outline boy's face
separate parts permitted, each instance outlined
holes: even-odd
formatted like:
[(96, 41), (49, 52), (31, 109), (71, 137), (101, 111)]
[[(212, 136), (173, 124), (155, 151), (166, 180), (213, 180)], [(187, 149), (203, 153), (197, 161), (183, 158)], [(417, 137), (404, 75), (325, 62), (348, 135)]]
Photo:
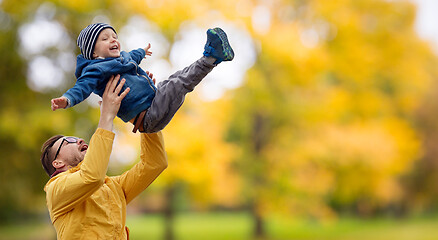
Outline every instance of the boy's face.
[(120, 43), (119, 43), (117, 34), (110, 28), (105, 28), (105, 29), (101, 31), (96, 41), (96, 42), (93, 54), (93, 58), (101, 57), (105, 58), (114, 57), (119, 57), (120, 55)]

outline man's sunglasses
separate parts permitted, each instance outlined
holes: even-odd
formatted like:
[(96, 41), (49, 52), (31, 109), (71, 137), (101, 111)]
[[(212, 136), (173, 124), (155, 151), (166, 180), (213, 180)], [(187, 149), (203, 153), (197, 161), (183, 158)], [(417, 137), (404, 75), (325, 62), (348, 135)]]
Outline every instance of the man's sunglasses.
[(63, 137), (62, 141), (58, 148), (54, 158), (53, 161), (56, 160), (57, 157), (64, 142), (67, 142), (67, 144), (72, 143), (77, 143), (79, 139), (80, 138), (74, 137), (69, 136), (67, 137)]

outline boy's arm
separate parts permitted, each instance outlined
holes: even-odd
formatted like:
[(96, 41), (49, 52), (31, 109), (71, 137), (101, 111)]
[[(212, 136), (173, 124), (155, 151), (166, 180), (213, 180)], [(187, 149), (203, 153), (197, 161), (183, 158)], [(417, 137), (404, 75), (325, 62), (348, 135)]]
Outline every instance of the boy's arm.
[(121, 186), (125, 196), (127, 204), (131, 201), (149, 186), (161, 173), (168, 166), (164, 143), (162, 132), (148, 134), (144, 133), (141, 134), (141, 149), (140, 162), (123, 174), (119, 176), (112, 177), (114, 181), (118, 182)]
[(151, 50), (150, 52), (149, 50), (151, 46), (150, 42), (147, 47), (143, 48), (141, 48), (133, 50), (130, 52), (129, 53), (134, 61), (138, 64), (147, 56), (151, 56), (152, 54)]
[(78, 78), (74, 86), (71, 88), (59, 98), (52, 99), (51, 103), (52, 111), (60, 108), (68, 108), (73, 106), (85, 100), (95, 89), (97, 85), (102, 79), (104, 76), (98, 68), (91, 68)]

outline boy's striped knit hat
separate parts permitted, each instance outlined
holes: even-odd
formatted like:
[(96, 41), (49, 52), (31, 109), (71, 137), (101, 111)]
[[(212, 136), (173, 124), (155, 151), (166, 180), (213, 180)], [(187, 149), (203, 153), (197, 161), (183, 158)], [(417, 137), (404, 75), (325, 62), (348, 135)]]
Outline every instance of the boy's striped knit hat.
[(101, 31), (107, 28), (111, 28), (114, 32), (116, 32), (114, 28), (108, 24), (104, 23), (95, 23), (89, 25), (81, 31), (79, 35), (77, 40), (77, 44), (80, 49), (82, 54), (85, 58), (90, 60), (93, 59), (93, 54), (97, 38)]

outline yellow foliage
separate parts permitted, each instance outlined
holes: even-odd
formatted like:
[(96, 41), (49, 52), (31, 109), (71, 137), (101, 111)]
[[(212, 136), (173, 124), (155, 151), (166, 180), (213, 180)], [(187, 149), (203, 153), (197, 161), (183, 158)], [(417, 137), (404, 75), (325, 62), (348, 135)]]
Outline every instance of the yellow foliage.
[(207, 103), (202, 101), (192, 94), (172, 120), (172, 121), (164, 130), (167, 151), (169, 159), (169, 166), (165, 173), (162, 177), (172, 182), (181, 181), (188, 183), (191, 191), (197, 200), (204, 204), (208, 202), (212, 202), (221, 203), (225, 205), (234, 205), (238, 196), (238, 177), (230, 171), (230, 163), (233, 157), (233, 147), (222, 140), (224, 128), (222, 121), (227, 115), (227, 108), (224, 103), (219, 102)]
[(360, 122), (349, 125), (323, 125), (307, 133), (296, 144), (294, 152), (289, 155), (288, 162), (293, 168), (294, 175), (290, 180), (293, 185), (309, 194), (314, 194), (322, 196), (333, 191), (339, 191), (343, 199), (347, 202), (365, 193), (375, 196), (379, 201), (388, 202), (399, 200), (402, 195), (400, 184), (396, 181), (397, 177), (409, 171), (414, 161), (419, 158), (419, 140), (411, 128), (402, 121), (395, 119), (389, 119), (376, 122)]

